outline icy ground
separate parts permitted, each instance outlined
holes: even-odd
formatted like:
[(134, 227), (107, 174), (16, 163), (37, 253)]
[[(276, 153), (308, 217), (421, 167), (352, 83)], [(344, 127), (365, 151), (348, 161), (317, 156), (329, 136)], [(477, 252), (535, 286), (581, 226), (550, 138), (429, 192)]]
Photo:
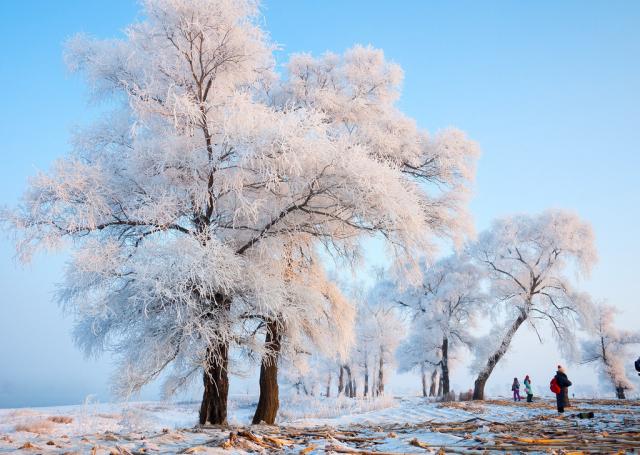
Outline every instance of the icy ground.
[[(0, 453), (84, 454), (187, 453), (421, 453), (481, 453), (519, 452), (538, 453), (571, 453), (563, 450), (577, 450), (586, 453), (622, 453), (640, 449), (640, 403), (633, 401), (620, 402), (585, 400), (576, 401), (564, 418), (558, 418), (551, 402), (541, 401), (530, 404), (504, 401), (436, 403), (420, 398), (385, 398), (371, 401), (348, 399), (283, 399), (279, 426), (248, 426), (256, 400), (245, 397), (234, 397), (230, 404), (228, 428), (196, 428), (198, 403), (176, 403), (146, 402), (123, 404), (103, 404), (89, 403), (79, 406), (0, 410)], [(589, 410), (595, 412), (595, 419), (575, 418), (576, 413)]]

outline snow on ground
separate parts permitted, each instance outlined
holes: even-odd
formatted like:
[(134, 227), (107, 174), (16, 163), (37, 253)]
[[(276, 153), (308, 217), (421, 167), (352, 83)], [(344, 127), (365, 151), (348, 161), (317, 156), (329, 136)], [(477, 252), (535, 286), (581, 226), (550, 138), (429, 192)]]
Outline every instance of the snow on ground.
[(198, 403), (143, 402), (120, 404), (87, 403), (77, 406), (0, 410), (0, 453), (95, 454), (160, 453), (223, 453), (272, 452), (297, 453), (307, 448), (310, 454), (337, 451), (358, 451), (405, 453), (423, 453), (446, 447), (445, 451), (463, 452), (484, 446), (514, 451), (513, 445), (546, 438), (551, 441), (543, 444), (565, 444), (574, 449), (592, 438), (602, 444), (609, 440), (628, 441), (628, 447), (640, 447), (640, 426), (637, 402), (576, 402), (572, 412), (592, 409), (596, 414), (596, 419), (558, 418), (552, 402), (538, 401), (532, 405), (499, 401), (440, 404), (420, 398), (383, 398), (371, 400), (341, 398), (319, 399), (300, 397), (283, 397), (279, 427), (248, 426), (257, 401), (254, 397), (236, 396), (230, 401), (229, 416), (230, 428), (196, 428)]

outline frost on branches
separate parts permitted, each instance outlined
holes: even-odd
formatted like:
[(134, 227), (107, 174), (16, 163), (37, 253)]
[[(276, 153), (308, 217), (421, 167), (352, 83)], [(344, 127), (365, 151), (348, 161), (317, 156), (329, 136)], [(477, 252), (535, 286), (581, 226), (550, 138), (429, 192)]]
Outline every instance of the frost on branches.
[[(325, 349), (321, 351), (316, 348), (313, 352), (303, 351), (302, 362), (294, 362), (287, 364), (286, 373), (290, 383), (295, 386), (297, 391), (309, 395), (313, 395), (323, 391), (325, 396), (333, 395), (332, 388), (336, 387), (336, 396), (354, 397), (374, 397), (384, 395), (385, 385), (389, 372), (395, 365), (397, 348), (402, 339), (404, 326), (393, 302), (387, 299), (387, 295), (381, 292), (381, 287), (377, 286), (367, 292), (362, 291), (365, 285), (359, 281), (343, 286), (348, 289), (349, 299), (357, 304), (357, 310), (353, 324), (352, 338), (348, 351), (335, 352), (336, 342), (328, 340), (326, 345), (335, 351)], [(335, 331), (330, 335), (335, 337)]]
[[(351, 339), (338, 317), (346, 305), (324, 277), (313, 251), (320, 243), (341, 258), (358, 257), (361, 235), (381, 235), (387, 240), (395, 263), (405, 269), (417, 251), (431, 250), (435, 235), (459, 239), (467, 229), (466, 183), (473, 178), (477, 148), (458, 131), (446, 131), (431, 138), (395, 107), (402, 75), (398, 67), (385, 61), (381, 51), (357, 46), (341, 56), (329, 54), (317, 59), (303, 54), (292, 58), (282, 79), (274, 70), (273, 46), (260, 28), (256, 2), (239, 0), (145, 0), (143, 21), (128, 27), (125, 40), (100, 40), (79, 36), (69, 41), (67, 59), (71, 68), (85, 76), (95, 100), (104, 100), (110, 110), (103, 118), (74, 136), (74, 150), (32, 179), (19, 207), (3, 213), (3, 220), (17, 235), (19, 255), (26, 260), (37, 250), (68, 246), (74, 251), (59, 298), (77, 317), (76, 339), (91, 354), (113, 349), (122, 361), (116, 377), (119, 392), (128, 396), (169, 368), (168, 393), (199, 376), (205, 381), (200, 423), (225, 423), (230, 349), (245, 349), (262, 355), (261, 393), (266, 403), (255, 415), (272, 424), (277, 410), (277, 360), (302, 340), (318, 342), (324, 338), (314, 330), (318, 315), (326, 319), (318, 327), (337, 326), (346, 333), (338, 339)], [(292, 258), (292, 269), (281, 266)]]
[[(389, 369), (394, 366), (396, 358), (396, 351), (402, 339), (403, 327), (392, 302), (385, 301), (383, 296), (375, 294), (375, 287), (369, 296), (368, 302), (359, 305), (356, 329), (356, 344), (353, 349), (349, 374), (356, 383), (356, 377), (362, 377), (363, 396), (375, 396), (384, 395), (386, 379), (389, 373)], [(354, 385), (351, 391), (354, 397), (356, 393)]]
[(497, 325), (492, 333), (480, 342), (474, 343), (478, 348), (476, 353), (481, 363), (475, 383), (474, 399), (483, 399), (485, 384), (496, 365), (509, 348), (512, 338), (525, 321), (535, 330), (539, 322), (545, 321), (551, 324), (560, 349), (568, 353), (574, 352), (576, 323), (588, 322), (591, 306), (589, 298), (573, 289), (572, 282), (567, 276), (568, 272), (587, 276), (596, 260), (594, 236), (590, 225), (571, 213), (559, 210), (549, 210), (537, 216), (518, 215), (496, 221), (489, 230), (481, 233), (477, 241), (469, 247), (469, 252), (477, 263), (485, 268), (489, 275), (491, 297), (497, 304), (492, 307), (505, 318), (504, 325)]
[(590, 339), (583, 341), (582, 346), (583, 363), (597, 362), (598, 368), (605, 382), (609, 382), (613, 387), (618, 399), (626, 399), (625, 391), (634, 389), (634, 383), (628, 378), (626, 366), (632, 364), (633, 355), (629, 353), (629, 346), (634, 345), (640, 345), (640, 332), (636, 332), (620, 330), (615, 326), (614, 319), (616, 311), (614, 307), (604, 304), (598, 304), (595, 309), (595, 314), (590, 329)]
[(403, 293), (399, 298), (400, 303), (412, 313), (411, 331), (409, 338), (401, 348), (401, 364), (405, 370), (420, 366), (423, 382), (423, 395), (426, 395), (426, 385), (425, 370), (427, 365), (440, 367), (440, 379), (442, 386), (439, 395), (447, 396), (450, 392), (450, 359), (456, 356), (462, 348), (469, 346), (472, 339), (472, 332), (475, 327), (481, 310), (486, 300), (486, 296), (482, 290), (483, 270), (465, 258), (454, 255), (443, 259), (429, 267), (423, 263), (424, 274), (422, 284)]

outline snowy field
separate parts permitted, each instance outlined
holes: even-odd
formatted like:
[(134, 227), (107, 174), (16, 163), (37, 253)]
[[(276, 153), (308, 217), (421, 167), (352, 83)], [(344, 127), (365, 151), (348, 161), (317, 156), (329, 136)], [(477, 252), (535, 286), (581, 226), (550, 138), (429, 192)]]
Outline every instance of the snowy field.
[[(0, 453), (93, 454), (175, 453), (483, 453), (489, 452), (568, 453), (575, 450), (587, 453), (636, 453), (640, 448), (640, 403), (633, 401), (620, 402), (585, 400), (576, 401), (565, 417), (559, 419), (550, 401), (538, 401), (532, 404), (491, 401), (484, 403), (462, 402), (439, 404), (419, 398), (385, 398), (373, 401), (346, 399), (305, 399), (283, 400), (279, 426), (248, 426), (256, 401), (247, 397), (235, 397), (230, 404), (229, 428), (196, 428), (198, 404), (149, 402), (122, 404), (89, 403), (77, 406), (0, 410)], [(592, 410), (596, 416), (591, 419), (579, 419), (575, 413)]]

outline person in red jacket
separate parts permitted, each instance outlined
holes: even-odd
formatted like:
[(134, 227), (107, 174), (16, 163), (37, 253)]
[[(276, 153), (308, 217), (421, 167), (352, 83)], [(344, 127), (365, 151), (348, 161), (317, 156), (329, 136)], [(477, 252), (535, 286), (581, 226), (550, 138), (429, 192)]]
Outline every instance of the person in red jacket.
[(572, 384), (567, 375), (564, 369), (561, 365), (558, 365), (558, 369), (555, 376), (555, 380), (557, 384), (560, 388), (560, 392), (556, 394), (557, 404), (557, 408), (559, 413), (563, 413), (568, 401), (568, 389)]

